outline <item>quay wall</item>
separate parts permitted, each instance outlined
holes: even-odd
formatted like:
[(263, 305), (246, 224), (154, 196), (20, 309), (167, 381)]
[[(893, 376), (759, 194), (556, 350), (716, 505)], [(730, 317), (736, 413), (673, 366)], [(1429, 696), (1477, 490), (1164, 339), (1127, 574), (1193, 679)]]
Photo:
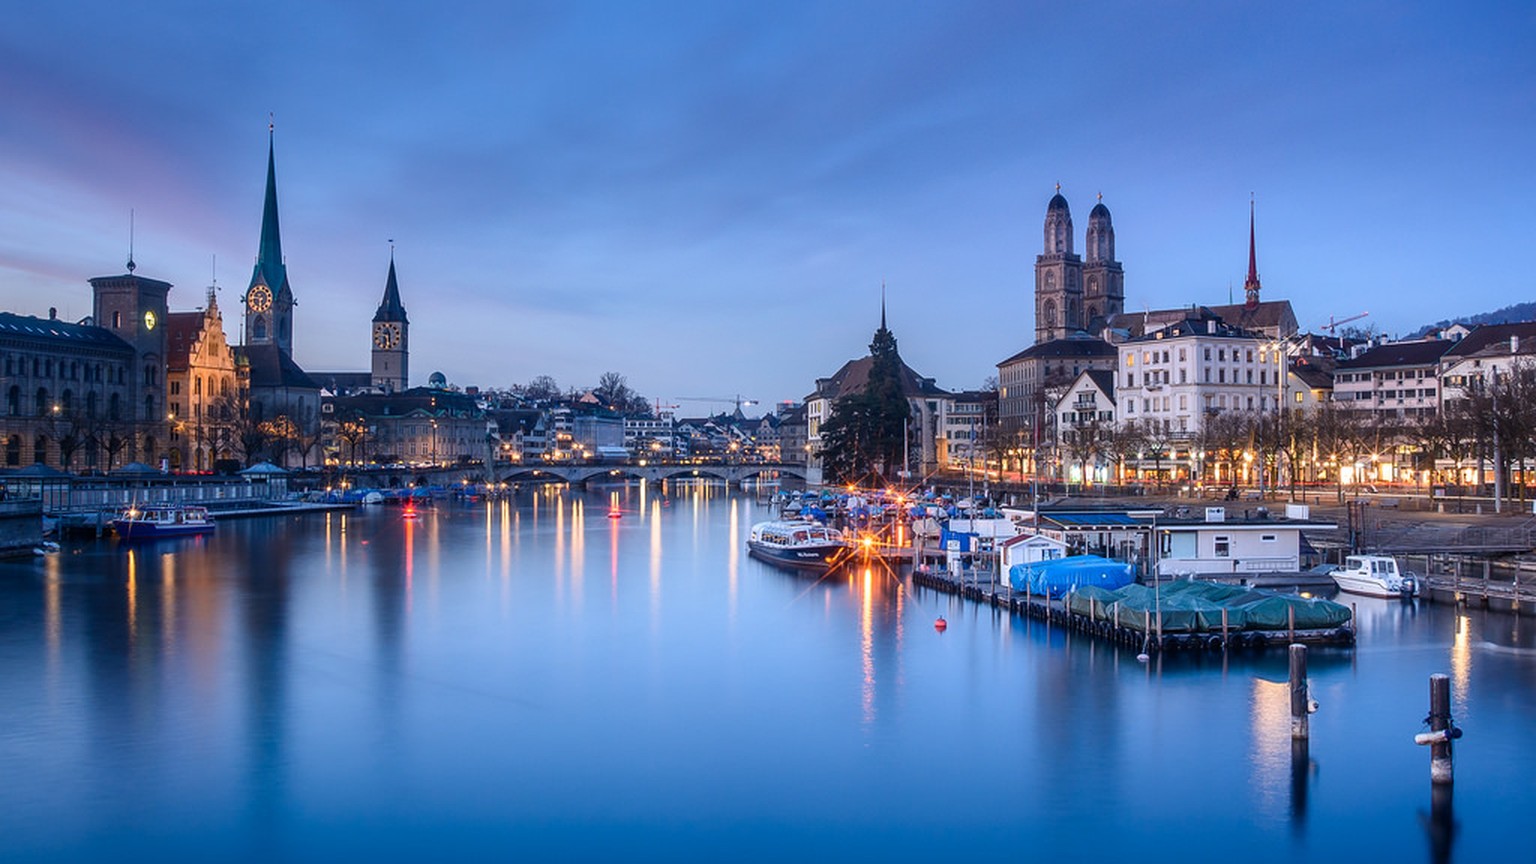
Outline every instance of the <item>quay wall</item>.
[(30, 556), (43, 539), (42, 511), (40, 503), (36, 499), (15, 501), (11, 500), (0, 501), (0, 557)]

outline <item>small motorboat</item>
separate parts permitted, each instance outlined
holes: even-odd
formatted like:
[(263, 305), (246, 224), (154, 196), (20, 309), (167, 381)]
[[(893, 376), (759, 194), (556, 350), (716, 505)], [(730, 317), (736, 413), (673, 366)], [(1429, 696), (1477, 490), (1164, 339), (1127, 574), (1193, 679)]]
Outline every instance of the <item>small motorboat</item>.
[(1418, 594), (1418, 582), (1413, 576), (1400, 572), (1396, 559), (1389, 556), (1359, 555), (1346, 557), (1344, 564), (1330, 574), (1340, 591), (1365, 596), (1387, 598), (1412, 598)]

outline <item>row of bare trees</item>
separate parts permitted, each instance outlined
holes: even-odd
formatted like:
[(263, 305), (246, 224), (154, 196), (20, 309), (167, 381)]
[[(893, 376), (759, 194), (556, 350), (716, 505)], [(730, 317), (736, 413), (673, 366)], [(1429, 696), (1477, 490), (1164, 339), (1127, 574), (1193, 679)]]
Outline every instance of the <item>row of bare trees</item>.
[[(1471, 469), (1477, 485), (1507, 483), (1523, 501), (1527, 464), (1536, 458), (1536, 364), (1521, 364), (1448, 402), (1440, 412), (1399, 419), (1340, 403), (1326, 402), (1312, 408), (1273, 413), (1230, 411), (1207, 414), (1197, 435), (1174, 430), (1157, 421), (1108, 422), (1095, 420), (1053, 435), (1048, 428), (1037, 437), (1032, 426), (996, 427), (984, 434), (978, 446), (987, 460), (1004, 470), (1028, 471), (1038, 457), (1042, 468), (1054, 464), (1064, 477), (1077, 466), (1085, 477), (1096, 467), (1109, 466), (1117, 478), (1132, 474), (1159, 484), (1178, 475), (1180, 466), (1193, 471), (1197, 482), (1246, 483), (1295, 492), (1300, 484), (1330, 483), (1343, 498), (1345, 468), (1363, 469), (1388, 463), (1421, 479), (1427, 471), (1431, 483), (1455, 484)], [(1366, 482), (1363, 470), (1351, 470), (1357, 484)]]

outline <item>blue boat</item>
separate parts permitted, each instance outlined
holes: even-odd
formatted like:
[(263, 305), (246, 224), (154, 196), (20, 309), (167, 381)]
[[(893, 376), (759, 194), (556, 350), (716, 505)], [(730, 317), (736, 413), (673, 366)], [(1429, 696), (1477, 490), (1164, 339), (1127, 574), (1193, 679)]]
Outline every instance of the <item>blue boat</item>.
[(191, 505), (162, 504), (158, 505), (131, 506), (111, 523), (120, 541), (133, 541), (211, 533), (215, 527), (214, 521), (205, 507)]

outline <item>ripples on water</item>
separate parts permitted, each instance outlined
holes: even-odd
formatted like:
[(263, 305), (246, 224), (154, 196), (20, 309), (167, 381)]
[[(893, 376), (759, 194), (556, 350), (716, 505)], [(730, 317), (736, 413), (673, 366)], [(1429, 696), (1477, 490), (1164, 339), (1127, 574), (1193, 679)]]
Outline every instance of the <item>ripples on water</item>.
[(1468, 734), (1458, 746), (1455, 858), (1489, 860), (1533, 802), (1536, 639), (1518, 617), (1359, 599), (1360, 647), (1311, 652), (1316, 714), (1306, 750), (1291, 746), (1285, 654), (1155, 658), (1143, 665), (1129, 652), (908, 585), (877, 566), (817, 577), (782, 572), (745, 555), (747, 527), (769, 515), (752, 497), (691, 485), (663, 495), (637, 488), (523, 491), (515, 501), (442, 506), (408, 522), (393, 510), (221, 523), (217, 536), (123, 549), (110, 541), (68, 546), (62, 555), (0, 567), (0, 859), (67, 860), (153, 856), (165, 859), (416, 859), (474, 854), (562, 860), (665, 857), (685, 860), (1046, 854), (1064, 860), (1430, 860), (1428, 754), (1411, 742), (1427, 709), (1428, 674), (1450, 673), (1455, 713)]

